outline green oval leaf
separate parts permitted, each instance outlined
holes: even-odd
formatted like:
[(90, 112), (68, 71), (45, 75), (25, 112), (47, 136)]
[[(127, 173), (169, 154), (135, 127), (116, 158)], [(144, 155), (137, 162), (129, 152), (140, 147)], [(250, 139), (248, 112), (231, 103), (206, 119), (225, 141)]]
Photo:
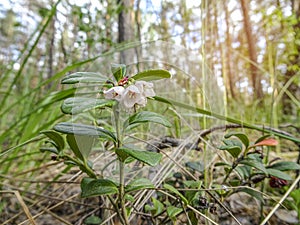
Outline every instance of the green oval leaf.
[[(120, 148), (115, 150), (116, 154), (124, 159), (124, 155), (130, 156), (134, 158), (151, 166), (153, 166), (157, 165), (160, 161), (162, 157), (163, 156), (159, 153), (147, 151), (131, 149), (124, 148)], [(125, 159), (127, 158), (126, 156)]]
[(238, 192), (242, 192), (246, 193), (255, 198), (261, 202), (264, 202), (263, 194), (260, 192), (253, 189), (247, 188), (240, 188), (239, 187)]
[(241, 152), (243, 147), (242, 142), (239, 140), (223, 140), (223, 141), (225, 145), (219, 147), (220, 150), (225, 150), (229, 152), (234, 158), (237, 158)]
[(204, 181), (198, 180), (197, 181), (191, 180), (185, 180), (187, 181), (183, 181), (183, 184), (187, 187), (194, 189), (200, 189), (203, 182)]
[(225, 150), (231, 154), (234, 158), (237, 158), (241, 152), (243, 150), (238, 146), (222, 146), (218, 149), (223, 150)]
[(251, 167), (253, 167), (265, 173), (265, 174), (269, 174), (268, 173), (264, 165), (260, 162), (256, 160), (247, 158), (239, 162), (239, 164), (247, 165)]
[(112, 107), (115, 102), (114, 100), (100, 99), (89, 98), (81, 97), (75, 97), (71, 98), (65, 99), (61, 107), (62, 112), (66, 114), (76, 114), (88, 111), (94, 109), (106, 107)]
[(274, 177), (275, 177), (286, 180), (292, 180), (292, 178), (287, 174), (279, 170), (270, 168), (265, 169), (267, 170), (268, 174)]
[(223, 141), (226, 146), (233, 147), (237, 147), (241, 149), (243, 148), (243, 145), (241, 141), (239, 140), (223, 140)]
[(91, 136), (86, 136), (69, 134), (67, 136), (67, 141), (72, 150), (76, 156), (82, 160), (86, 159), (88, 156), (91, 150), (95, 140), (95, 138)]
[(282, 162), (278, 162), (273, 164), (267, 167), (270, 168), (275, 169), (283, 171), (292, 170), (300, 170), (300, 165), (298, 163), (289, 161), (280, 161)]
[(163, 203), (162, 203), (158, 200), (156, 198), (152, 197), (152, 201), (153, 205), (152, 203), (153, 206), (147, 205), (145, 205), (145, 211), (151, 212), (152, 215), (155, 216), (159, 215), (164, 211), (164, 207)]
[(170, 78), (171, 76), (170, 72), (165, 70), (146, 70), (148, 71), (144, 71), (137, 74), (132, 77), (135, 80), (142, 80), (146, 81), (157, 80), (161, 79)]
[(251, 173), (251, 167), (250, 167), (246, 165), (244, 166), (238, 166), (234, 169), (241, 177), (241, 178), (245, 180), (250, 177)]
[(144, 189), (154, 188), (154, 186), (150, 180), (145, 178), (140, 178), (136, 179), (132, 181), (127, 185), (126, 184), (125, 191), (128, 192), (135, 191), (139, 190)]
[(204, 171), (204, 167), (203, 163), (199, 162), (195, 162), (189, 161), (190, 162), (186, 162), (185, 165), (187, 167), (199, 172), (203, 172)]
[(247, 149), (249, 145), (249, 140), (247, 136), (243, 133), (237, 132), (233, 132), (235, 133), (229, 133), (224, 136), (225, 138), (229, 138), (233, 136), (237, 137), (245, 146)]
[(188, 200), (174, 187), (168, 184), (164, 184), (163, 187), (172, 193), (176, 194), (186, 205), (188, 204)]
[(141, 111), (143, 112), (139, 112), (129, 117), (128, 120), (125, 121), (124, 126), (126, 127), (138, 124), (149, 122), (157, 123), (167, 127), (171, 127), (172, 126), (170, 122), (163, 116), (159, 114), (153, 112), (145, 111)]
[(111, 66), (111, 70), (115, 79), (117, 82), (121, 80), (126, 74), (126, 65), (122, 64), (118, 64), (112, 63)]
[(81, 182), (81, 197), (83, 198), (96, 196), (105, 195), (115, 194), (118, 193), (118, 189), (116, 184), (112, 181), (107, 179), (99, 179), (87, 178), (83, 178)]
[(41, 133), (45, 135), (49, 138), (54, 141), (55, 145), (56, 146), (58, 151), (62, 151), (60, 150), (64, 149), (65, 143), (64, 138), (58, 133), (54, 131), (48, 130), (46, 131), (42, 131)]
[(89, 72), (78, 72), (71, 74), (63, 78), (61, 81), (62, 84), (67, 84), (84, 83), (104, 83), (107, 81), (107, 77), (99, 73)]
[(73, 134), (68, 134), (67, 137), (67, 141), (72, 151), (75, 155), (78, 158), (83, 161), (84, 161), (84, 158), (80, 151), (78, 146), (76, 142), (76, 140)]
[(114, 134), (106, 129), (94, 126), (79, 124), (64, 122), (63, 122), (54, 126), (54, 130), (60, 132), (60, 133), (69, 134), (80, 135), (96, 137), (107, 139), (112, 141), (116, 142), (117, 140)]
[(101, 217), (100, 219), (98, 216), (90, 216), (88, 217), (84, 220), (84, 224), (91, 225), (98, 225), (102, 223)]
[(183, 210), (184, 209), (173, 206), (168, 206), (167, 209), (167, 214), (171, 219), (175, 219), (177, 215), (181, 213)]

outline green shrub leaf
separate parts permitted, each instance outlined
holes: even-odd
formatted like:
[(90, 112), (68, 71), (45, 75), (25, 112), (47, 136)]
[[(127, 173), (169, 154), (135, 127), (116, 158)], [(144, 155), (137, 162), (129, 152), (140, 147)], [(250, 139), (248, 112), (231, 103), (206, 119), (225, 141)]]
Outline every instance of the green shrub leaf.
[[(160, 161), (162, 157), (163, 156), (159, 153), (146, 151), (140, 150), (131, 149), (125, 148), (120, 148), (115, 150), (117, 155), (123, 160), (125, 160), (128, 156), (130, 156), (134, 158), (151, 166), (153, 166), (157, 165)], [(127, 154), (127, 157), (126, 156)]]
[(240, 164), (247, 165), (251, 167), (253, 167), (265, 173), (265, 174), (269, 174), (268, 173), (264, 165), (262, 165), (264, 164), (256, 160), (247, 158), (239, 162)]
[(271, 168), (268, 168), (266, 169), (269, 175), (282, 179), (287, 180), (292, 180), (292, 178), (287, 174), (279, 170)]
[(176, 195), (186, 204), (188, 204), (188, 200), (174, 187), (168, 184), (164, 184), (163, 187), (172, 193)]
[(157, 80), (161, 79), (170, 78), (171, 76), (170, 72), (165, 70), (147, 70), (149, 71), (144, 71), (137, 74), (132, 77), (135, 80), (142, 80), (146, 81)]
[(118, 193), (118, 189), (116, 184), (112, 181), (107, 179), (99, 179), (87, 178), (83, 178), (81, 182), (81, 197), (83, 198), (96, 196), (105, 195), (115, 194)]
[(173, 206), (168, 206), (167, 209), (167, 214), (171, 219), (175, 219), (177, 215), (181, 213), (183, 210), (184, 209)]
[(238, 148), (243, 149), (243, 145), (241, 141), (239, 140), (233, 140), (235, 139), (229, 140), (225, 139), (224, 141), (223, 139), (223, 143), (227, 146), (232, 147), (240, 147)]
[(172, 126), (170, 122), (163, 116), (159, 114), (152, 112), (147, 111), (144, 111), (136, 113), (128, 118), (129, 119), (125, 121), (124, 126), (126, 127), (138, 124), (149, 122), (157, 123), (167, 127), (171, 127)]
[(71, 149), (77, 158), (81, 159), (80, 160), (84, 161), (84, 158), (81, 152), (80, 151), (75, 138), (73, 134), (68, 134), (67, 137), (67, 141)]
[(251, 167), (246, 165), (242, 166), (238, 166), (234, 169), (242, 178), (242, 179), (246, 180), (251, 174)]
[(218, 149), (223, 150), (225, 150), (231, 154), (234, 158), (237, 158), (241, 152), (243, 150), (238, 146), (222, 146)]
[(262, 193), (257, 191), (253, 189), (247, 188), (240, 188), (239, 187), (238, 192), (242, 192), (246, 193), (255, 198), (261, 202), (264, 202), (263, 195)]
[(185, 166), (199, 172), (203, 172), (204, 171), (204, 167), (203, 163), (199, 162), (195, 162), (189, 161), (190, 162), (186, 162)]
[(112, 63), (111, 66), (111, 70), (115, 79), (117, 82), (121, 80), (126, 74), (126, 65), (122, 64), (118, 64)]
[(95, 140), (95, 138), (91, 136), (85, 136), (79, 135), (67, 134), (67, 141), (72, 150), (76, 156), (82, 160), (83, 160), (87, 158), (91, 150)]
[(66, 114), (76, 114), (88, 111), (94, 109), (108, 107), (112, 107), (115, 102), (114, 100), (100, 99), (89, 98), (83, 97), (75, 97), (71, 98), (65, 99), (61, 107), (62, 112)]
[(164, 211), (164, 207), (163, 203), (162, 203), (158, 200), (156, 198), (152, 197), (152, 200), (153, 206), (147, 205), (145, 205), (145, 211), (152, 212), (150, 213), (154, 216), (156, 216), (160, 214)]
[(101, 218), (100, 218), (97, 216), (91, 216), (87, 217), (84, 221), (84, 224), (91, 225), (97, 225), (101, 224), (102, 221)]
[(233, 136), (237, 137), (245, 146), (247, 149), (249, 145), (249, 140), (247, 136), (243, 133), (237, 132), (233, 132), (235, 133), (229, 133), (225, 135), (225, 138), (229, 138)]
[(225, 150), (229, 152), (234, 158), (237, 158), (242, 151), (243, 146), (241, 141), (239, 140), (223, 140), (223, 142), (225, 145), (220, 146), (219, 149), (221, 150)]
[(94, 126), (79, 124), (64, 122), (63, 122), (54, 126), (54, 130), (60, 132), (60, 133), (69, 134), (79, 135), (97, 137), (107, 139), (116, 142), (117, 139), (113, 133), (103, 128), (98, 127)]
[(292, 170), (300, 170), (300, 165), (298, 163), (289, 161), (280, 161), (282, 162), (278, 162), (273, 164), (267, 167), (270, 168), (275, 169), (283, 171)]
[(144, 189), (154, 188), (154, 186), (150, 180), (145, 178), (140, 178), (136, 179), (132, 181), (127, 185), (126, 184), (125, 191), (128, 192), (135, 191), (139, 190)]
[(63, 78), (61, 82), (63, 84), (67, 84), (84, 83), (104, 83), (107, 81), (107, 77), (99, 73), (89, 72), (78, 72), (71, 74)]
[(62, 151), (60, 150), (64, 149), (65, 143), (64, 139), (60, 134), (56, 132), (51, 130), (46, 130), (48, 131), (42, 131), (41, 133), (45, 135), (49, 138), (54, 141), (55, 145), (56, 146), (58, 151)]

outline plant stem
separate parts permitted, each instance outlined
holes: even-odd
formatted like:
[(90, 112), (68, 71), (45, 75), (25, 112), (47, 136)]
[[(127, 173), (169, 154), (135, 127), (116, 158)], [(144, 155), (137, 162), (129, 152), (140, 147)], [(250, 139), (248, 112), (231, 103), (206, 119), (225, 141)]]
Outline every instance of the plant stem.
[(238, 164), (241, 160), (242, 158), (243, 160), (243, 157), (239, 157), (241, 158), (236, 159), (233, 163), (231, 167), (227, 173), (225, 178), (224, 179), (222, 183), (225, 184), (225, 183), (232, 172), (238, 165)]
[(120, 211), (119, 210), (118, 206), (114, 200), (113, 200), (111, 196), (108, 195), (108, 198), (111, 203), (113, 206), (113, 207), (115, 210), (122, 224), (126, 224), (124, 220)]
[(119, 197), (120, 205), (121, 209), (125, 224), (128, 225), (129, 225), (129, 223), (126, 209), (125, 204), (125, 197), (124, 180), (124, 169), (125, 163), (119, 161), (120, 173), (120, 182), (119, 193)]
[(91, 167), (89, 166), (88, 165), (86, 160), (85, 159), (82, 164), (82, 161), (78, 160), (77, 159), (72, 157), (68, 155), (65, 155), (63, 156), (64, 160), (68, 160), (72, 161), (78, 165), (80, 165), (85, 169), (81, 171), (85, 172), (89, 177), (93, 178), (97, 178), (97, 176)]
[(115, 120), (115, 124), (117, 139), (117, 146), (115, 147), (120, 148), (122, 144), (122, 138), (120, 124), (120, 117), (119, 108), (119, 104), (115, 104), (113, 107), (114, 118)]
[[(121, 209), (121, 214), (120, 219), (123, 225), (129, 225), (129, 223), (126, 209), (125, 204), (125, 171), (124, 169), (125, 163), (120, 160), (119, 161), (119, 186), (119, 205)], [(117, 146), (115, 147), (120, 148), (122, 145), (122, 137), (120, 123), (119, 106), (117, 103), (113, 108), (115, 123), (117, 139)]]

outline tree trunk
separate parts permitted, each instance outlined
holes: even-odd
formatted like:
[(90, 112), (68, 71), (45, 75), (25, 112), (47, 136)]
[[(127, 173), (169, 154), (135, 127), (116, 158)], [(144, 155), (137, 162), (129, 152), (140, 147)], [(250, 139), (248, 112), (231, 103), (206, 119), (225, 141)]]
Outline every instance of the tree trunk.
[(248, 48), (249, 56), (251, 62), (250, 67), (251, 78), (253, 90), (254, 98), (257, 99), (262, 100), (263, 96), (263, 93), (261, 81), (261, 77), (258, 70), (256, 66), (257, 64), (257, 55), (255, 46), (255, 42), (253, 36), (250, 20), (249, 14), (249, 10), (248, 6), (249, 2), (246, 0), (240, 0), (243, 16), (244, 27), (248, 44)]
[[(288, 68), (285, 74), (285, 83), (289, 82), (289, 80), (300, 70), (298, 70), (300, 63), (300, 44), (295, 41), (300, 39), (300, 5), (299, 1), (291, 0), (292, 5), (292, 9), (297, 21), (298, 21), (294, 26), (293, 24), (294, 36), (294, 42), (293, 51), (294, 52), (289, 55), (289, 61), (287, 67)], [(286, 115), (292, 115), (297, 113), (292, 111), (294, 111), (293, 103), (288, 94), (284, 93), (282, 100), (283, 106), (283, 113)], [(288, 86), (287, 91), (297, 99), (299, 99), (300, 98), (297, 94), (297, 92), (299, 96), (300, 89), (298, 85), (295, 83), (298, 81), (294, 81)]]
[[(127, 43), (134, 40), (134, 18), (133, 5), (134, 1), (132, 0), (118, 0), (118, 4), (121, 8), (120, 12), (118, 16), (118, 42), (121, 43)], [(134, 49), (127, 49), (129, 50), (122, 51), (120, 57), (120, 63), (126, 64), (127, 65), (134, 62)]]
[(226, 31), (226, 69), (228, 77), (229, 89), (230, 96), (234, 99), (236, 99), (235, 90), (234, 85), (235, 87), (235, 84), (232, 72), (230, 59), (231, 47), (231, 42), (229, 28), (229, 18), (228, 7), (226, 7), (226, 4), (224, 0), (223, 4), (225, 12)]
[[(55, 17), (53, 17), (50, 26), (50, 37), (48, 49), (48, 65), (47, 78), (50, 79), (53, 75), (54, 52), (55, 33)], [(51, 81), (47, 86), (46, 88), (49, 89), (51, 88), (53, 83)]]

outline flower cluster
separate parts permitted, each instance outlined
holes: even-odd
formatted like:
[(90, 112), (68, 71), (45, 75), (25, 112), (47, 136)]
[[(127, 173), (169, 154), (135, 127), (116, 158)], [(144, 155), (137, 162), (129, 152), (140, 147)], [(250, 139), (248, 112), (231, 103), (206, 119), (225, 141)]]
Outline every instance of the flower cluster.
[(153, 83), (151, 83), (144, 81), (136, 81), (135, 83), (130, 85), (125, 88), (122, 86), (116, 86), (109, 89), (103, 92), (106, 99), (114, 99), (121, 103), (125, 108), (130, 110), (136, 106), (140, 106), (142, 107), (146, 106), (147, 101), (147, 97), (154, 97), (155, 93), (153, 89)]

